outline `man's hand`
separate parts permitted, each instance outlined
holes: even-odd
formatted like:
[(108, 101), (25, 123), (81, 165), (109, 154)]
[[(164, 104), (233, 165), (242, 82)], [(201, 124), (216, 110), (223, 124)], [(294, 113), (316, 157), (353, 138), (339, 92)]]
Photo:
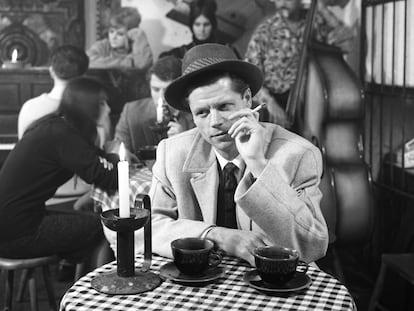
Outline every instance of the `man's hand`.
[[(121, 142), (120, 140), (116, 139), (115, 139), (111, 141), (107, 141), (104, 146), (104, 149), (106, 153), (112, 153), (119, 154), (119, 150)], [(125, 154), (127, 162), (134, 163), (140, 162), (137, 156), (133, 153), (127, 149), (126, 150), (126, 154)]]
[(169, 121), (168, 125), (168, 129), (167, 133), (168, 137), (170, 137), (185, 131), (186, 129), (187, 131), (186, 124), (184, 124), (184, 123), (174, 119), (174, 120)]
[(215, 242), (217, 247), (225, 251), (227, 254), (238, 257), (245, 260), (250, 263), (250, 265), (254, 266), (254, 258), (253, 253), (254, 249), (260, 246), (271, 245), (273, 244), (269, 238), (265, 235), (257, 232), (248, 231), (236, 229), (232, 229), (221, 227), (215, 227), (211, 230), (210, 230), (206, 237), (207, 238)]
[(231, 126), (228, 132), (231, 137), (235, 139), (237, 149), (251, 172), (256, 177), (262, 172), (267, 162), (265, 158), (265, 142), (264, 138), (265, 134), (265, 130), (262, 125), (258, 121), (258, 113), (252, 112), (252, 110), (247, 108), (237, 111), (229, 116), (229, 120), (236, 120)]

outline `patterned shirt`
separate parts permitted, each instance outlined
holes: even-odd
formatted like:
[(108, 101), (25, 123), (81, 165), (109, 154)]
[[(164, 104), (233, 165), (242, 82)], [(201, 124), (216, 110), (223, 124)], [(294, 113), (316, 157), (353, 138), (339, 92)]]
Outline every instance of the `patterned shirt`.
[[(245, 57), (246, 61), (254, 64), (260, 68), (264, 75), (264, 81), (263, 86), (267, 88), (271, 93), (281, 94), (289, 90), (295, 81), (300, 57), (300, 50), (302, 45), (306, 22), (305, 13), (304, 16), (293, 29), (290, 22), (281, 11), (277, 11), (274, 15), (260, 24), (253, 34), (251, 39), (248, 45)], [(320, 14), (316, 14), (314, 21), (313, 33), (312, 35), (317, 41), (326, 42), (329, 34), (333, 29), (327, 23)], [(340, 27), (342, 31), (340, 33), (349, 33), (343, 23), (338, 20), (338, 27), (334, 29), (336, 30)]]

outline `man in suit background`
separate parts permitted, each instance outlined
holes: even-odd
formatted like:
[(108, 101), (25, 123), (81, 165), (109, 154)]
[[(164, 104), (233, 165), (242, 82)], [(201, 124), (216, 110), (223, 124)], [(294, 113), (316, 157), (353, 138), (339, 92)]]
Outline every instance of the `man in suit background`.
[[(152, 130), (157, 120), (157, 105), (160, 99), (163, 100), (164, 89), (175, 79), (181, 75), (181, 60), (173, 56), (167, 56), (157, 60), (148, 72), (148, 79), (151, 93), (151, 97), (145, 98), (130, 102), (125, 104), (115, 130), (115, 140), (124, 142), (126, 148), (132, 153), (136, 153), (141, 147), (157, 145), (161, 136)], [(177, 115), (176, 119), (172, 120), (169, 124), (168, 136), (178, 133), (193, 127), (190, 113)]]

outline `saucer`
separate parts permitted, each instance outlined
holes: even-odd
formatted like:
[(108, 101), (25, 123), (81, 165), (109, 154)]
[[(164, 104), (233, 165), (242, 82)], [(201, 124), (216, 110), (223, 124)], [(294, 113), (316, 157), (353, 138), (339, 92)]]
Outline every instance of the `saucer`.
[(275, 285), (263, 282), (256, 269), (254, 269), (245, 273), (243, 280), (248, 283), (252, 287), (256, 289), (265, 293), (271, 294), (280, 293), (284, 294), (288, 294), (302, 290), (307, 288), (311, 285), (312, 281), (309, 276), (305, 273), (301, 272), (297, 272), (293, 278), (285, 284), (281, 285)]
[(216, 267), (208, 269), (201, 275), (193, 276), (186, 275), (180, 272), (173, 262), (171, 262), (164, 265), (160, 268), (160, 276), (166, 279), (168, 279), (178, 283), (186, 284), (191, 285), (195, 285), (210, 282), (219, 278), (224, 275), (225, 271), (222, 267)]

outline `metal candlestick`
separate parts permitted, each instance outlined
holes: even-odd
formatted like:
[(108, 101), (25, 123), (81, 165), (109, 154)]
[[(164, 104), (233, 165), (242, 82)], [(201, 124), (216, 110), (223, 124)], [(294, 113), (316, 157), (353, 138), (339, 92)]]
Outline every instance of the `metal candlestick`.
[[(101, 274), (93, 278), (91, 282), (92, 287), (97, 290), (106, 294), (135, 294), (151, 290), (160, 285), (161, 281), (159, 276), (149, 271), (151, 265), (152, 255), (152, 248), (151, 241), (152, 237), (151, 230), (151, 209), (149, 196), (139, 194), (135, 201), (135, 208), (130, 210), (131, 217), (127, 218), (119, 218), (119, 209), (114, 209), (106, 211), (101, 214), (101, 218), (104, 225), (110, 229), (117, 232), (117, 269), (108, 273)], [(141, 269), (135, 269), (134, 231), (144, 227), (144, 260)]]

